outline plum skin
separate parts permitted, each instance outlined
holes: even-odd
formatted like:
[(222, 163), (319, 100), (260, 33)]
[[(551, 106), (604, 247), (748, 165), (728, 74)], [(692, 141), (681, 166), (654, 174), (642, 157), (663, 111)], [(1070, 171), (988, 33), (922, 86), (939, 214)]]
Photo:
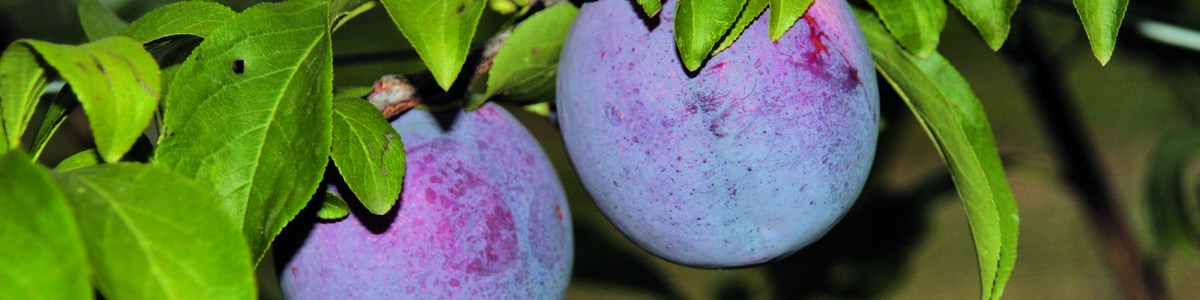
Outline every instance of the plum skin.
[(849, 5), (842, 0), (816, 0), (795, 26), (776, 42), (769, 41), (766, 11), (731, 46), (705, 63), (697, 73), (688, 74), (679, 60), (673, 39), (674, 1), (664, 3), (659, 25), (651, 29), (628, 0), (601, 0), (583, 5), (564, 46), (558, 71), (556, 98), (561, 128), (570, 158), (589, 193), (609, 220), (639, 246), (660, 257), (683, 265), (712, 268), (749, 266), (783, 258), (818, 240), (843, 216), (861, 192), (873, 160), (878, 135), (879, 97), (869, 49)]
[(553, 167), (535, 139), (514, 117), (498, 106), (487, 104), (476, 111), (459, 113), (448, 129), (443, 129), (433, 114), (425, 111), (409, 111), (391, 123), (400, 134), (407, 154), (406, 169), (401, 197), (390, 213), (394, 218), (385, 230), (371, 230), (360, 217), (387, 221), (389, 216), (374, 216), (362, 211), (333, 222), (317, 222), (281, 272), (281, 287), (286, 298), (293, 299), (529, 299), (562, 298), (565, 294), (573, 260), (573, 237), (565, 194)]

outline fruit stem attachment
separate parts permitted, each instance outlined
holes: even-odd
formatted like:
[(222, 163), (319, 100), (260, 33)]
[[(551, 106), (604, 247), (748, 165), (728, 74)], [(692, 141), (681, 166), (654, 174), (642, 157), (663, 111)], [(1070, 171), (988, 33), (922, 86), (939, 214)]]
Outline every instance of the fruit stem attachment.
[(387, 119), (391, 119), (412, 108), (420, 103), (420, 97), (415, 87), (409, 82), (405, 76), (393, 74), (394, 75), (384, 75), (379, 80), (374, 83), (372, 93), (367, 96), (367, 100), (380, 110)]

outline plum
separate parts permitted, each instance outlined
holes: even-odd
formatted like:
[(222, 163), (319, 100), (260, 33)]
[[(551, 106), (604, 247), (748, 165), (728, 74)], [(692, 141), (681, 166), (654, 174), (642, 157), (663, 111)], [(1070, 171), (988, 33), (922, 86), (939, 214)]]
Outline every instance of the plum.
[(558, 71), (556, 99), (562, 132), (570, 158), (589, 193), (609, 220), (639, 246), (660, 257), (684, 265), (713, 268), (748, 266), (780, 259), (818, 240), (842, 217), (861, 192), (873, 160), (878, 134), (879, 96), (870, 53), (850, 7), (842, 0), (816, 0), (806, 14), (778, 42), (769, 40), (767, 12), (758, 17), (730, 47), (709, 59), (696, 73), (686, 72), (674, 45), (674, 0), (665, 3), (657, 21), (645, 19), (628, 0), (604, 0), (583, 4), (563, 48)]
[(562, 298), (565, 294), (573, 260), (573, 236), (565, 194), (553, 167), (535, 139), (518, 121), (501, 107), (488, 104), (475, 111), (458, 113), (446, 128), (446, 116), (418, 110), (409, 111), (391, 123), (401, 135), (407, 155), (407, 163), (402, 192), (396, 208), (383, 217), (360, 212), (335, 222), (317, 222), (295, 251), (294, 255), (281, 269), (281, 284), (285, 297), (293, 299), (390, 299), (403, 298), (454, 299), (529, 299)]

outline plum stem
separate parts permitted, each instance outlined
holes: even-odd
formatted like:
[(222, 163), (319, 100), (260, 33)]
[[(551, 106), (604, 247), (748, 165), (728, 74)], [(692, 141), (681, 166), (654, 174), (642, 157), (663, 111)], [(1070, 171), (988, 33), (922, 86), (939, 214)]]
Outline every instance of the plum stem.
[(1074, 194), (1097, 233), (1103, 257), (1111, 268), (1123, 294), (1128, 299), (1166, 299), (1164, 285), (1159, 268), (1143, 251), (1131, 230), (1128, 222), (1115, 198), (1102, 166), (1094, 143), (1072, 104), (1071, 94), (1066, 90), (1060, 65), (1057, 59), (1045, 51), (1045, 46), (1040, 41), (1030, 15), (1026, 13), (1014, 16), (1015, 41), (1003, 50), (1018, 68), (1018, 75), (1024, 84), (1031, 88), (1028, 99), (1044, 129), (1060, 169), (1060, 176)]

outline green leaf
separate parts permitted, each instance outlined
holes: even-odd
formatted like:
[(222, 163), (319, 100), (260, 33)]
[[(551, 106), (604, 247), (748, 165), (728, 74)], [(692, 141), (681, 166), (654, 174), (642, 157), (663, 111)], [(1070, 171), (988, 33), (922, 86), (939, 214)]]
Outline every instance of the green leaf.
[(947, 16), (947, 10), (943, 0), (913, 0), (903, 1), (881, 0), (868, 0), (878, 14), (883, 23), (892, 34), (906, 49), (920, 57), (924, 58), (936, 51)]
[(208, 189), (202, 188), (181, 175), (149, 165), (125, 163), (99, 165), (58, 174), (57, 178), (74, 209), (99, 289), (109, 299), (249, 299), (255, 295), (255, 285), (249, 252), (234, 222), (232, 212), (221, 205)]
[(418, 54), (428, 67), (440, 87), (446, 91), (453, 84), (465, 61), (478, 23), (486, 4), (486, 0), (380, 0), (384, 7), (396, 25), (416, 50)]
[(164, 5), (149, 12), (133, 22), (130, 26), (121, 31), (121, 35), (128, 36), (142, 43), (147, 43), (167, 37), (181, 35), (189, 35), (206, 38), (215, 30), (219, 28), (228, 20), (233, 18), (238, 14), (230, 8), (216, 2), (198, 1), (184, 1)]
[(332, 61), (326, 3), (319, 1), (291, 1), (280, 3), (263, 3), (247, 9), (215, 31), (196, 48), (176, 73), (164, 102), (164, 126), (155, 162), (195, 179), (202, 186), (213, 189), (222, 203), (235, 211), (255, 262), (260, 259), (276, 235), (305, 205), (316, 190), (328, 161), (331, 135)]
[(343, 25), (350, 20), (372, 9), (376, 6), (376, 2), (369, 0), (336, 0), (330, 2), (328, 13), (328, 21), (330, 24), (331, 31), (336, 31)]
[[(0, 85), (4, 90), (4, 99), (17, 99), (17, 103), (4, 105), (6, 127), (28, 122), (28, 112), (20, 109), (32, 109), (36, 98), (45, 88), (25, 76), (44, 76), (44, 71), (31, 71), (31, 62), (36, 62), (33, 52), (37, 52), (44, 61), (56, 70), (72, 87), (87, 115), (98, 150), (106, 162), (115, 162), (127, 152), (146, 127), (158, 105), (161, 83), (158, 65), (141, 44), (127, 37), (115, 36), (79, 46), (63, 45), (34, 40), (19, 40), (6, 50), (4, 61), (0, 68), (5, 76), (0, 76)], [(21, 126), (8, 134), (23, 132), (25, 126)], [(11, 106), (26, 105), (30, 105), (10, 110)]]
[(731, 27), (748, 0), (678, 0), (677, 5), (675, 23), (675, 40), (682, 60), (687, 70), (696, 71), (707, 58), (717, 44)]
[(89, 283), (89, 273), (83, 243), (73, 215), (63, 194), (48, 171), (33, 163), (30, 157), (19, 151), (12, 151), (0, 157), (0, 211), (0, 240), (6, 246), (0, 246), (0, 287), (0, 299), (92, 299), (92, 290)]
[(80, 22), (86, 35), (90, 41), (97, 41), (104, 38), (117, 35), (123, 29), (129, 25), (115, 14), (112, 10), (100, 4), (98, 0), (80, 0), (77, 7), (77, 11), (80, 17)]
[(1019, 0), (949, 0), (978, 30), (988, 46), (995, 51), (999, 50), (1008, 36), (1010, 29), (1010, 20), (1017, 7)]
[(653, 17), (661, 11), (662, 5), (661, 0), (637, 0), (637, 2), (641, 7), (646, 16)]
[(0, 57), (0, 111), (3, 121), (3, 131), (6, 149), (16, 149), (22, 144), (21, 140), (39, 101), (46, 88), (47, 80), (45, 72), (33, 50), (26, 44), (19, 41), (9, 45)]
[(387, 213), (394, 205), (399, 197), (405, 172), (405, 154), (400, 135), (384, 118), (380, 111), (367, 101), (359, 97), (337, 97), (333, 101), (333, 140), (331, 156), (343, 179), (359, 200), (371, 213), (379, 215)]
[(101, 159), (95, 149), (90, 149), (81, 151), (69, 156), (61, 161), (56, 165), (54, 171), (63, 172), (94, 166), (100, 164)]
[(782, 37), (799, 19), (807, 11), (808, 7), (812, 4), (813, 0), (771, 0), (769, 31), (772, 41), (775, 41)]
[(937, 147), (939, 154), (948, 165), (967, 214), (978, 257), (983, 299), (999, 299), (1015, 265), (1019, 216), (1011, 189), (1007, 181), (990, 126), (983, 109), (967, 82), (946, 59), (935, 52), (925, 58), (920, 58), (904, 50), (891, 36), (876, 17), (869, 12), (855, 9), (871, 49), (877, 69), (900, 94)]
[(62, 125), (71, 112), (78, 108), (79, 102), (69, 84), (63, 87), (51, 102), (43, 116), (41, 124), (36, 132), (30, 152), (33, 153), (33, 158), (37, 160), (53, 135)]
[(713, 51), (710, 55), (716, 55), (733, 44), (751, 23), (753, 23), (762, 12), (766, 10), (769, 0), (748, 0), (747, 4), (728, 34)]
[[(504, 94), (518, 100), (545, 101), (553, 99), (555, 90), (555, 80), (560, 52), (578, 10), (575, 6), (568, 3), (550, 7), (533, 15), (518, 25), (497, 53), (487, 79), (487, 90), (485, 99), (497, 94)], [(468, 109), (472, 110), (482, 105), (482, 101), (469, 105)]]
[(317, 211), (317, 217), (323, 220), (335, 220), (347, 217), (349, 213), (349, 208), (347, 203), (337, 194), (326, 192), (325, 198), (323, 199), (321, 208)]
[(1102, 65), (1106, 65), (1111, 57), (1115, 47), (1116, 39), (1128, 5), (1129, 0), (1074, 0), (1073, 2), (1079, 15), (1088, 38), (1094, 55)]
[(1200, 129), (1188, 128), (1171, 132), (1162, 138), (1151, 155), (1146, 177), (1146, 198), (1152, 235), (1155, 246), (1161, 257), (1165, 259), (1175, 250), (1192, 250), (1200, 248), (1200, 217), (1194, 204), (1188, 204), (1187, 185), (1193, 181), (1188, 181), (1188, 174), (1200, 152)]

